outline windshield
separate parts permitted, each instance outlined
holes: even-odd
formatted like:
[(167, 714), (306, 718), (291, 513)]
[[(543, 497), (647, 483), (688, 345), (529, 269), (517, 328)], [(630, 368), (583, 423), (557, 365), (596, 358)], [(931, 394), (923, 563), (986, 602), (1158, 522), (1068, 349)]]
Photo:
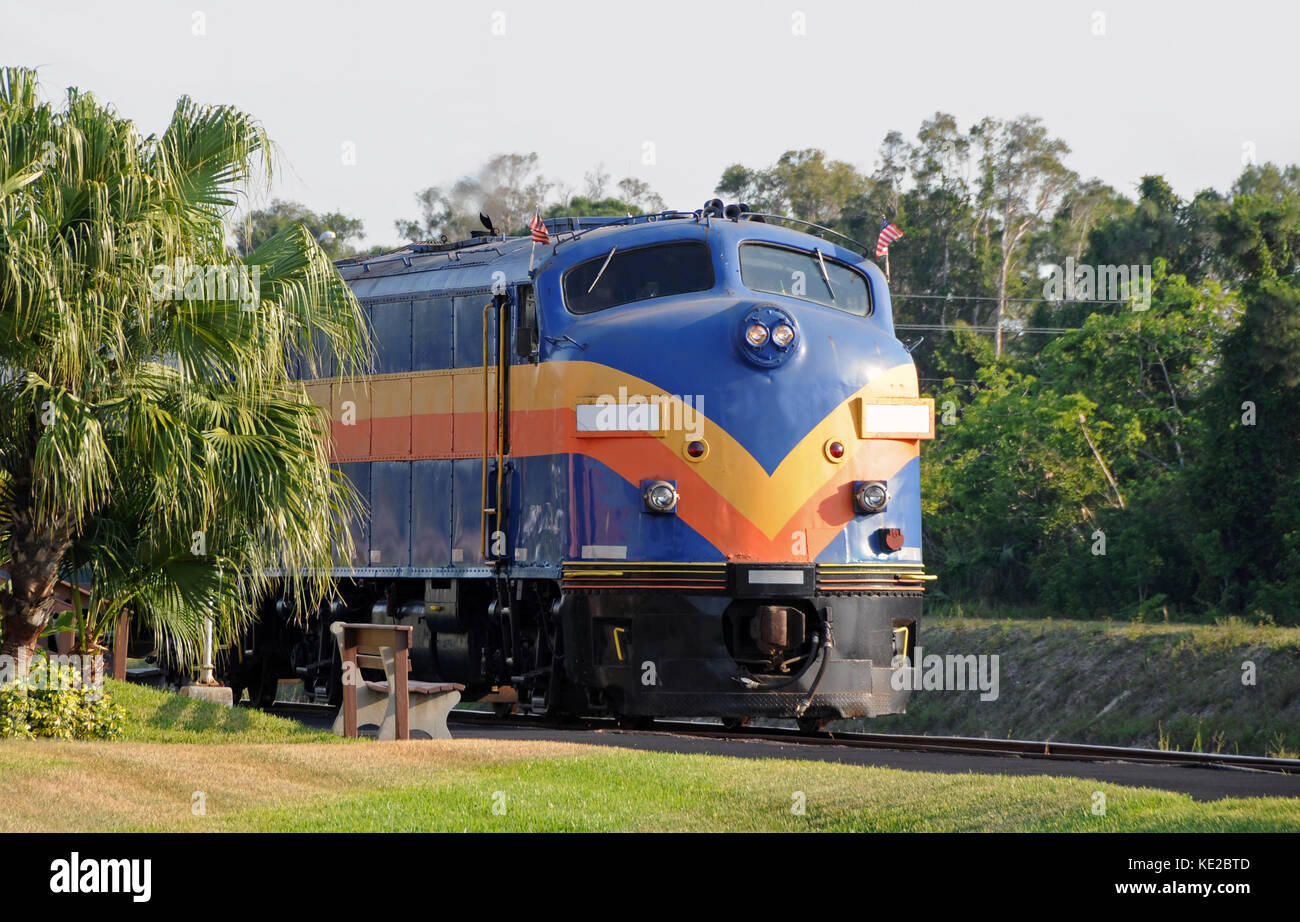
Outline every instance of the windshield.
[(637, 301), (710, 289), (715, 282), (710, 248), (702, 242), (691, 241), (648, 246), (625, 250), (612, 246), (599, 256), (579, 264), (568, 270), (563, 279), (564, 298), (569, 311), (579, 314), (586, 314)]
[(866, 278), (846, 265), (812, 252), (771, 245), (748, 243), (740, 246), (740, 266), (743, 283), (753, 291), (785, 295), (831, 307), (861, 316), (870, 315), (870, 298)]

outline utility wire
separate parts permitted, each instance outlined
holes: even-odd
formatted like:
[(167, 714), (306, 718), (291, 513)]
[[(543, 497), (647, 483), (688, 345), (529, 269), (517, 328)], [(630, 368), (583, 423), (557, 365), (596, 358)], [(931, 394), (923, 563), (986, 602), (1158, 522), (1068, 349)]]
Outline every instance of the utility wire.
[[(895, 324), (895, 330), (949, 332), (964, 331), (984, 333), (997, 333), (998, 326), (986, 326), (923, 324), (900, 324)], [(1080, 331), (1085, 328), (1019, 328), (1003, 326), (1003, 333), (1013, 333), (1020, 335), (1031, 333), (1054, 334), (1061, 334)]]
[(1014, 297), (1009, 296), (1004, 299), (994, 296), (982, 296), (926, 294), (915, 294), (891, 292), (891, 300), (899, 298), (962, 301), (1003, 301), (1021, 303), (1029, 303), (1036, 302), (1057, 304), (1074, 303), (1119, 304), (1128, 304), (1131, 300), (1123, 299), (1112, 299), (1076, 298), (1072, 299), (1060, 298), (1036, 298)]

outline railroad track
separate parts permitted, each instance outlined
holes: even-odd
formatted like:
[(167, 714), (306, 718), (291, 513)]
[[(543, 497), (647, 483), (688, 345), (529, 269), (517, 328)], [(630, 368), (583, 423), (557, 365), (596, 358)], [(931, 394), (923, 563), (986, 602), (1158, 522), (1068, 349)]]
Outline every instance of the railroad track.
[(453, 710), (449, 717), (452, 722), (494, 726), (509, 726), (542, 729), (636, 732), (735, 740), (753, 739), (814, 746), (837, 746), (884, 750), (938, 752), (1082, 762), (1116, 762), (1220, 768), (1300, 775), (1300, 760), (1217, 753), (1203, 753), (1040, 741), (823, 731), (814, 733), (779, 727), (744, 727), (733, 731), (717, 725), (680, 720), (657, 719), (650, 727), (633, 729), (620, 726), (613, 718), (583, 718), (564, 722), (525, 715), (499, 716), (487, 711)]

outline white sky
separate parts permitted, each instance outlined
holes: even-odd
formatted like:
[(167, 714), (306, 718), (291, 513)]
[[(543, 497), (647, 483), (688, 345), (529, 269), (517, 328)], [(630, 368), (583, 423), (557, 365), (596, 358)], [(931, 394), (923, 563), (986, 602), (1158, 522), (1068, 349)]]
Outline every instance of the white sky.
[[(940, 109), (956, 114), (963, 129), (984, 115), (1036, 114), (1073, 148), (1070, 165), (1131, 195), (1141, 174), (1161, 171), (1185, 197), (1208, 185), (1225, 190), (1242, 169), (1244, 144), (1253, 142), (1259, 161), (1300, 162), (1300, 122), (1294, 108), (1300, 5), (1286, 2), (949, 2), (830, 2), (826, 0), (652, 0), (632, 5), (574, 0), (223, 2), (73, 2), (0, 0), (0, 64), (37, 66), (50, 97), (69, 84), (93, 91), (148, 131), (162, 130), (179, 95), (239, 106), (261, 119), (283, 152), (275, 192), (318, 211), (340, 210), (365, 220), (368, 244), (397, 241), (393, 219), (417, 216), (413, 193), (429, 185), (448, 184), (499, 152), (536, 150), (545, 176), (580, 188), (584, 171), (602, 161), (614, 182), (628, 174), (644, 179), (674, 208), (695, 208), (708, 197), (727, 163), (766, 167), (787, 148), (817, 147), (870, 171), (888, 129), (913, 137), (922, 120)], [(355, 144), (355, 165), (343, 165), (344, 143)], [(1097, 12), (1105, 13), (1104, 36), (1093, 35)], [(653, 145), (654, 163), (642, 162), (647, 142)]]

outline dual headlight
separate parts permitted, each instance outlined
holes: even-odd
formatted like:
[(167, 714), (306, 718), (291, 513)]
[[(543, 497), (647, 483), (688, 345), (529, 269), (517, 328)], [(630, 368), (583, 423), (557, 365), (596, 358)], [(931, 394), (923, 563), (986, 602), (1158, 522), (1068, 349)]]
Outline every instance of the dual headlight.
[(737, 344), (742, 355), (752, 363), (765, 368), (775, 368), (791, 358), (797, 351), (799, 333), (795, 320), (787, 312), (775, 305), (758, 305), (746, 311), (737, 330)]
[(768, 343), (769, 337), (773, 344), (780, 348), (786, 348), (792, 343), (795, 337), (795, 330), (790, 324), (783, 321), (776, 324), (771, 330), (763, 323), (755, 321), (748, 326), (745, 332), (745, 339), (752, 347), (759, 348)]

